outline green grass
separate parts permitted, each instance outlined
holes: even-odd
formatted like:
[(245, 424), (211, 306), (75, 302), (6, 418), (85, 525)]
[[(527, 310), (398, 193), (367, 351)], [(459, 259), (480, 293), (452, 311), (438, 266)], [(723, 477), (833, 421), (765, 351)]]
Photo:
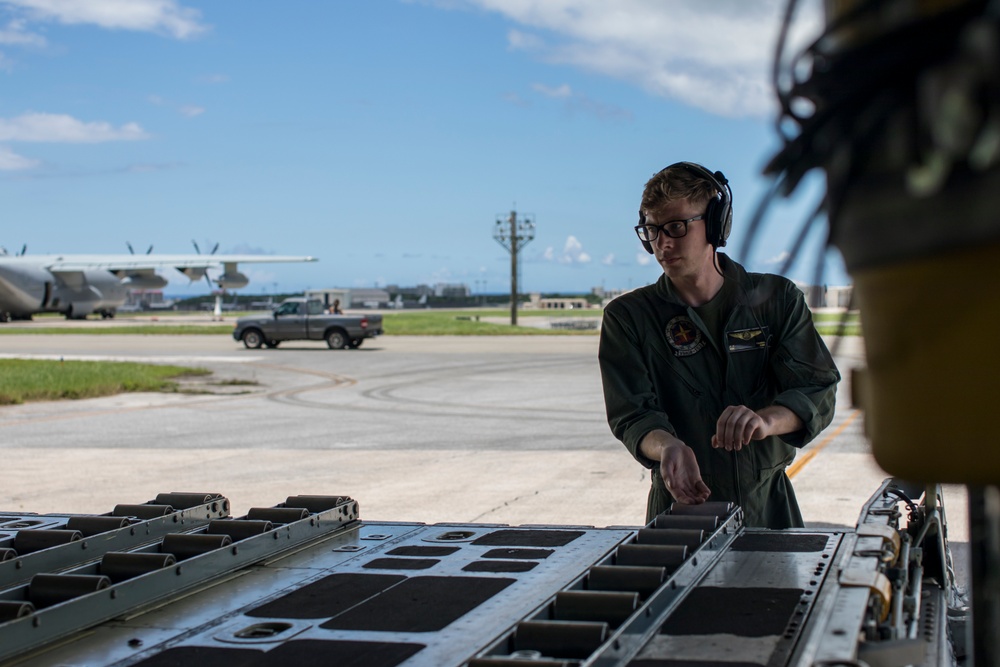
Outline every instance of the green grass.
[(204, 375), (212, 372), (204, 369), (133, 363), (78, 361), (0, 359), (0, 405), (18, 404), (28, 401), (89, 398), (117, 394), (123, 392), (162, 391), (178, 391), (178, 384), (172, 380), (181, 376)]
[(95, 327), (84, 326), (78, 327), (69, 326), (59, 327), (31, 327), (7, 326), (0, 324), (0, 335), (7, 334), (15, 334), (19, 335), (30, 334), (65, 335), (71, 334), (78, 335), (201, 335), (231, 334), (235, 326), (231, 323), (216, 325), (158, 325), (154, 324)]
[[(419, 311), (384, 314), (383, 319), (383, 328), (387, 335), (461, 335), (593, 335), (597, 330), (581, 331), (555, 330), (486, 322), (481, 319), (485, 317), (504, 317), (503, 312), (492, 311)], [(518, 313), (519, 320), (523, 314)]]

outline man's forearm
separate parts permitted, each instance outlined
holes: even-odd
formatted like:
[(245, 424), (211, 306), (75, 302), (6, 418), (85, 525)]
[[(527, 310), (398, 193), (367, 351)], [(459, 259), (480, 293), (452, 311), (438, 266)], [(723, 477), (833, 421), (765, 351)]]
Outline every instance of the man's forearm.
[(765, 423), (767, 434), (777, 436), (795, 432), (803, 428), (805, 423), (792, 411), (787, 407), (779, 405), (772, 405), (759, 410), (758, 413)]
[(675, 445), (683, 445), (682, 441), (677, 438), (665, 430), (658, 429), (649, 432), (643, 438), (640, 443), (640, 451), (646, 458), (658, 462), (663, 460), (663, 450), (667, 447)]

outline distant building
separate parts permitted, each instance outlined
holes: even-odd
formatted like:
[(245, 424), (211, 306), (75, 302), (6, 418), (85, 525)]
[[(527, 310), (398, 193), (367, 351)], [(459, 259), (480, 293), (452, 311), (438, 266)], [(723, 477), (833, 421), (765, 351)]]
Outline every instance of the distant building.
[(414, 287), (406, 287), (395, 285), (388, 285), (385, 290), (391, 295), (400, 295), (404, 297), (412, 297), (417, 298), (435, 295), (435, 290), (431, 286), (424, 284), (420, 284)]
[(853, 290), (853, 286), (839, 286), (829, 287), (825, 285), (808, 285), (795, 283), (806, 296), (807, 305), (812, 309), (821, 308), (849, 308)]
[(456, 283), (449, 284), (443, 283), (437, 283), (434, 288), (434, 296), (438, 297), (459, 298), (466, 298), (471, 296), (471, 291), (468, 285)]
[(551, 298), (542, 298), (539, 293), (531, 293), (529, 300), (529, 307), (542, 310), (581, 310), (591, 307), (585, 298), (581, 297)]
[(339, 300), (341, 309), (354, 308), (369, 308), (373, 309), (389, 307), (390, 297), (388, 290), (377, 288), (328, 288), (330, 289), (306, 290), (305, 297), (313, 299), (319, 299), (329, 308), (335, 300)]
[(127, 292), (125, 304), (118, 309), (124, 312), (144, 310), (162, 310), (174, 308), (174, 301), (170, 299), (166, 299), (162, 291), (158, 290), (130, 290)]

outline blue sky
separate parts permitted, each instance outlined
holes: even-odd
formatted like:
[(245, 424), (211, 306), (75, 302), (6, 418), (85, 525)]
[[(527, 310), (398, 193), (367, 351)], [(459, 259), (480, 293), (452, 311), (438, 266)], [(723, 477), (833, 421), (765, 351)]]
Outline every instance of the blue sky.
[[(616, 0), (346, 0), (236, 3), (175, 0), (0, 0), (0, 198), (5, 206), (0, 241), (9, 251), (124, 253), (128, 241), (140, 252), (183, 253), (220, 244), (219, 251), (319, 256), (318, 264), (246, 266), (251, 292), (296, 291), (305, 288), (456, 282), (490, 292), (509, 291), (509, 255), (492, 237), (495, 220), (513, 210), (535, 217), (536, 237), (522, 252), (521, 286), (526, 291), (569, 292), (633, 287), (656, 280), (660, 272), (632, 233), (642, 186), (654, 172), (676, 160), (693, 160), (726, 173), (734, 190), (735, 220), (729, 251), (739, 250), (751, 211), (766, 186), (760, 168), (778, 147), (768, 72), (783, 2)], [(816, 181), (802, 196), (775, 209), (746, 263), (754, 270), (776, 270), (818, 188)], [(810, 277), (826, 231), (817, 227), (812, 245), (789, 274), (798, 280)], [(166, 274), (175, 294), (205, 292), (205, 283), (190, 285), (180, 274)], [(795, 23), (799, 42), (816, 30), (815, 12), (806, 11)], [(847, 283), (837, 257), (829, 255), (826, 283)]]

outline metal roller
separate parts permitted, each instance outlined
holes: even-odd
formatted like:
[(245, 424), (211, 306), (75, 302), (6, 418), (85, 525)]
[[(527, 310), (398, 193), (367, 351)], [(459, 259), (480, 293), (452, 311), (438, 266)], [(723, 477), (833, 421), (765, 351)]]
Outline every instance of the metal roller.
[(13, 539), (13, 547), (19, 554), (28, 554), (48, 548), (65, 544), (82, 539), (83, 535), (79, 531), (60, 529), (39, 529), (35, 530), (20, 530)]
[(718, 528), (720, 521), (718, 517), (713, 515), (682, 515), (660, 514), (655, 517), (651, 527), (659, 529), (669, 528), (684, 529), (692, 529), (703, 530), (711, 532)]
[(234, 541), (238, 541), (264, 533), (273, 530), (273, 525), (270, 521), (254, 520), (219, 519), (210, 521), (206, 533), (216, 535), (228, 535)]
[(15, 558), (19, 555), (16, 550), (11, 548), (0, 548), (0, 562), (10, 560)]
[(164, 516), (174, 512), (174, 508), (169, 505), (153, 504), (141, 504), (137, 505), (125, 504), (120, 504), (115, 506), (111, 516), (120, 517), (134, 517), (143, 520), (152, 519)]
[(36, 609), (32, 603), (24, 601), (9, 601), (5, 600), (0, 602), (0, 622), (4, 622), (33, 614)]
[(700, 545), (705, 539), (705, 531), (695, 529), (676, 529), (644, 528), (637, 531), (636, 543), (640, 544), (661, 545), (679, 545), (693, 549)]
[(30, 581), (28, 588), (28, 598), (35, 607), (40, 609), (107, 588), (111, 585), (111, 581), (107, 576), (99, 575), (51, 574), (36, 574)]
[(615, 563), (620, 565), (665, 567), (669, 571), (675, 570), (687, 557), (687, 547), (676, 545), (653, 545), (627, 544), (619, 547), (616, 553)]
[(223, 498), (222, 494), (212, 493), (195, 493), (176, 492), (172, 493), (162, 493), (157, 495), (155, 499), (155, 504), (170, 505), (175, 508), (186, 509), (197, 506), (204, 505)]
[(307, 509), (312, 513), (316, 513), (332, 509), (350, 500), (348, 496), (297, 495), (288, 497), (283, 505), (288, 508), (303, 508)]
[(595, 566), (589, 569), (587, 580), (588, 590), (611, 591), (633, 591), (639, 593), (644, 598), (662, 586), (666, 578), (666, 569), (663, 567), (615, 565), (617, 566)]
[(231, 545), (233, 540), (227, 535), (191, 534), (172, 533), (164, 536), (161, 545), (161, 553), (172, 554), (179, 561)]
[(171, 553), (142, 553), (120, 552), (108, 552), (102, 558), (100, 565), (100, 573), (108, 577), (112, 582), (116, 583), (176, 564), (176, 558)]
[(526, 657), (491, 657), (487, 656), (470, 660), (467, 664), (467, 667), (571, 667), (579, 664), (575, 661), (567, 661), (555, 659), (538, 659)]
[(544, 656), (560, 658), (570, 658), (583, 659), (598, 649), (607, 640), (608, 628), (607, 623), (571, 621), (523, 621), (517, 625), (513, 638), (516, 651), (537, 651)]
[(716, 516), (721, 519), (726, 517), (734, 511), (736, 504), (729, 501), (711, 501), (696, 505), (685, 504), (676, 502), (672, 503), (669, 513), (672, 515), (707, 515)]
[(553, 607), (553, 615), (556, 620), (579, 621), (592, 621), (608, 623), (612, 627), (617, 627), (634, 613), (639, 603), (639, 594), (635, 592), (618, 592), (586, 591), (573, 590), (557, 592)]
[(310, 515), (309, 510), (305, 508), (285, 507), (279, 507), (275, 508), (251, 508), (247, 514), (247, 520), (253, 520), (268, 521), (274, 524), (282, 524), (291, 523), (306, 518)]
[(68, 518), (66, 528), (70, 530), (76, 530), (86, 537), (127, 527), (130, 523), (127, 517), (119, 516), (76, 516)]

